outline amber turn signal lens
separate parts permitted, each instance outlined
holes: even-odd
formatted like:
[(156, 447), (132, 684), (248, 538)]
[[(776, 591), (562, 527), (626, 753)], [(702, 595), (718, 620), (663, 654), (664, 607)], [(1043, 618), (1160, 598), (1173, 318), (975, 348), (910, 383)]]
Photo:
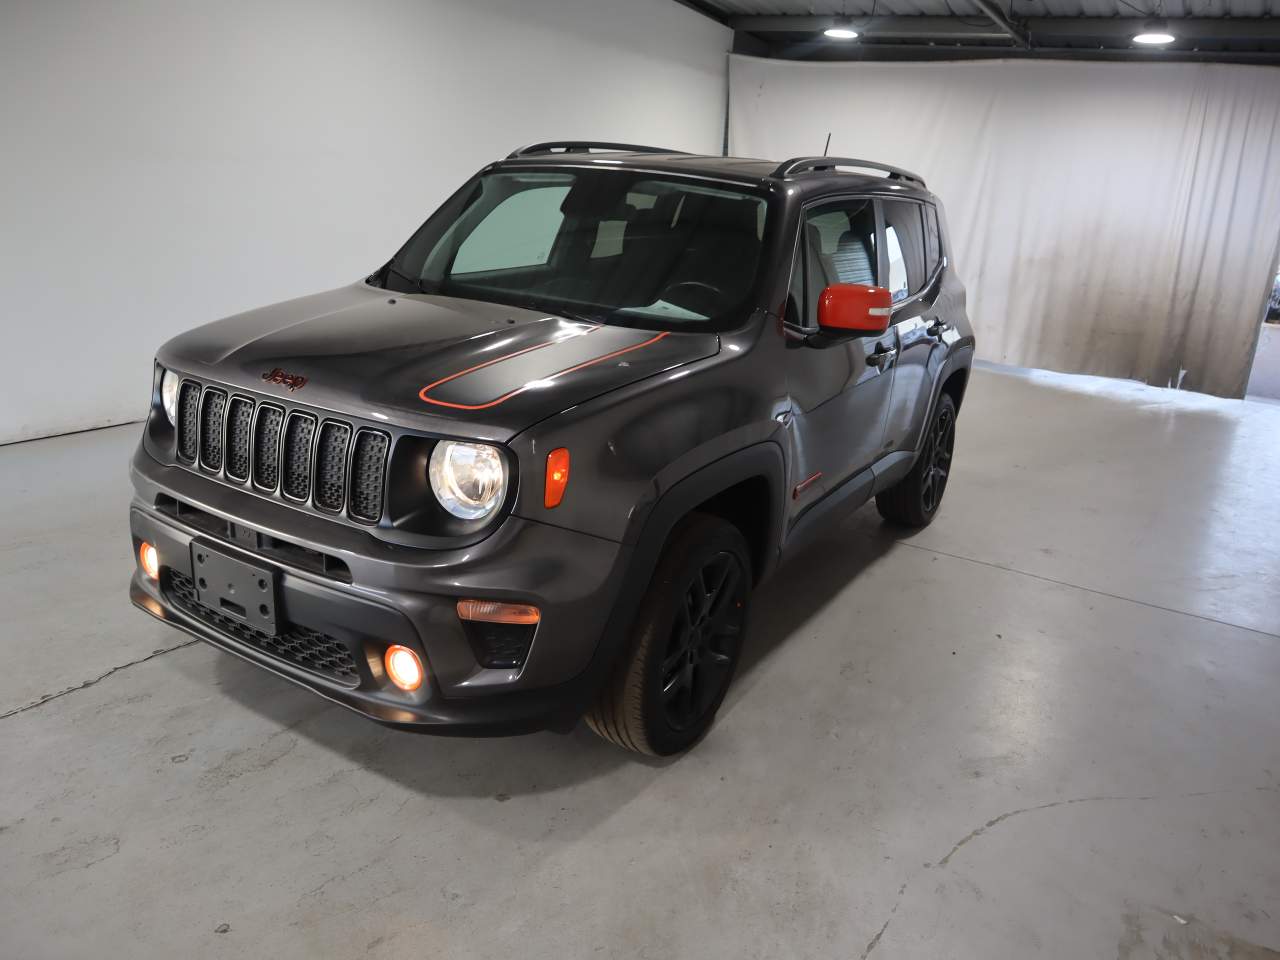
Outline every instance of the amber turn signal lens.
[(548, 509), (557, 507), (562, 501), (569, 478), (570, 456), (568, 448), (556, 448), (547, 455), (544, 497), (544, 507)]
[(143, 542), (139, 549), (139, 563), (145, 575), (152, 580), (158, 580), (159, 574), (159, 566), (158, 553), (155, 547), (147, 542)]
[(535, 605), (506, 603), (490, 601), (463, 599), (457, 602), (457, 612), (460, 619), (468, 621), (476, 621), (496, 623), (535, 625), (540, 622), (540, 611)]
[(418, 689), (422, 684), (424, 673), (421, 661), (415, 652), (403, 645), (392, 645), (386, 650), (384, 661), (388, 676), (399, 689), (409, 692)]

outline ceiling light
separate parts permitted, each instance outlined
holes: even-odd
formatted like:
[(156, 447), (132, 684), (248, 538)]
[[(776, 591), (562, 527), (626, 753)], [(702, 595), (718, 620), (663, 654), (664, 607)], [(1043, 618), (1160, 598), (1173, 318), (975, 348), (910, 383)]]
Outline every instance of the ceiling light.
[(857, 38), (859, 34), (853, 27), (852, 23), (845, 19), (838, 19), (833, 22), (831, 26), (824, 30), (824, 34), (827, 38), (842, 40), (849, 40)]
[(1148, 20), (1144, 25), (1142, 31), (1133, 37), (1133, 43), (1156, 46), (1168, 44), (1174, 42), (1176, 38), (1173, 34), (1169, 33), (1167, 23), (1163, 20)]

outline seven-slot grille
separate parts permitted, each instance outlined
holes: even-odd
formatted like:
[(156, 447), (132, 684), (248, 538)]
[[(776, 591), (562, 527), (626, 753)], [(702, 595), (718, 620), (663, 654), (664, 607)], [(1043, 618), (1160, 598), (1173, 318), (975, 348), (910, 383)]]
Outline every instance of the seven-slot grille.
[(331, 419), (319, 420), (315, 415), (300, 411), (287, 412), (272, 403), (256, 403), (250, 398), (184, 380), (179, 395), (177, 450), (181, 461), (221, 475), (226, 480), (243, 485), (251, 479), (254, 486), (330, 513), (343, 513), (363, 522), (375, 523), (382, 518), (389, 437), (382, 432)]

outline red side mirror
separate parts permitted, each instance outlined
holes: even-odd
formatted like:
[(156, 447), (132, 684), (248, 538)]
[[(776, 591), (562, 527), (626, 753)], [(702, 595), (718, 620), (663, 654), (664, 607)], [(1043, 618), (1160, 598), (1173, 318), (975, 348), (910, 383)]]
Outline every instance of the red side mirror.
[(850, 333), (868, 335), (880, 334), (887, 330), (892, 310), (892, 297), (888, 289), (875, 286), (856, 284), (833, 284), (823, 290), (818, 303), (818, 324), (821, 329), (835, 333)]

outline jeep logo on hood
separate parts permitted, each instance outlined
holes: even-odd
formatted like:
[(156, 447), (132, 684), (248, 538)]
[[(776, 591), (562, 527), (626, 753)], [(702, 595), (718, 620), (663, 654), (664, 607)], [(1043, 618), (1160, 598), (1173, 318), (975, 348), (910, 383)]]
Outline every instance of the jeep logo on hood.
[(309, 380), (304, 376), (286, 373), (283, 369), (277, 367), (269, 372), (262, 374), (262, 380), (267, 382), (285, 385), (291, 392), (304, 387)]

